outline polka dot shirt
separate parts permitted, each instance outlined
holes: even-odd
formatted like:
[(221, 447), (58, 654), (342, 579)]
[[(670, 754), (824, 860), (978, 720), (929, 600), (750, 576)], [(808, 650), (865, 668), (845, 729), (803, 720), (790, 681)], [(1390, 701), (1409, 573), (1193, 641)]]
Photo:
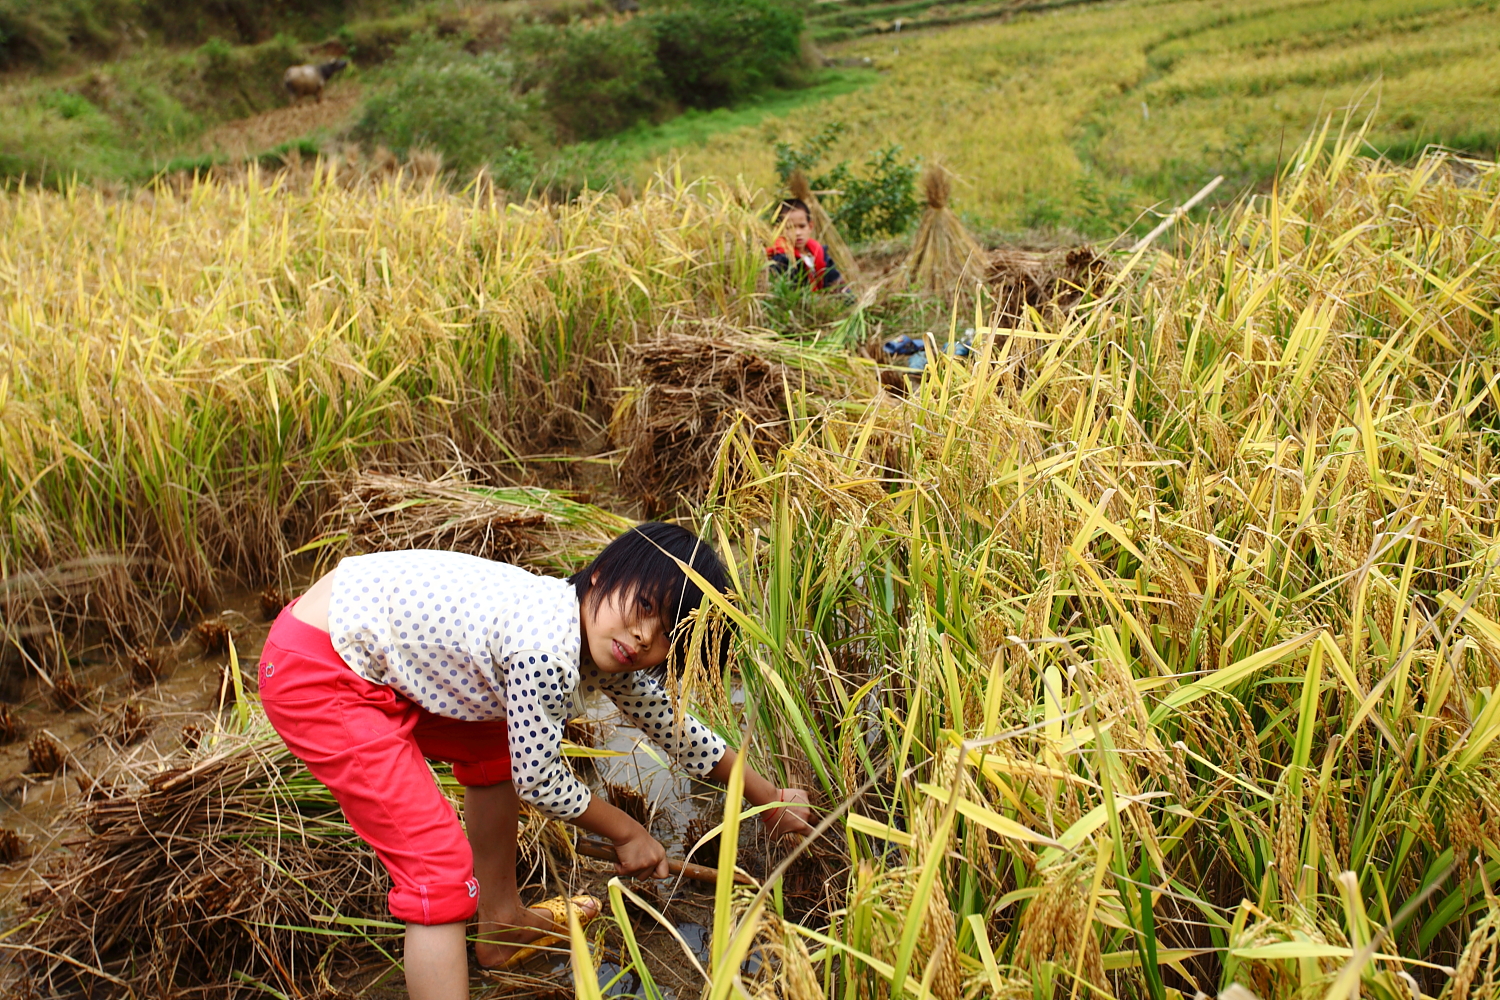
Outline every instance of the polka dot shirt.
[(431, 713), (467, 722), (506, 718), (516, 794), (549, 816), (572, 820), (586, 810), (592, 794), (571, 772), (560, 751), (564, 722), (583, 713), (583, 694), (599, 691), (611, 697), (623, 713), (690, 773), (706, 776), (723, 756), (727, 743), (691, 716), (678, 722), (663, 686), (642, 671), (610, 675), (580, 664), (582, 641), (578, 599), (573, 586), (564, 580), (536, 575), (518, 567), (444, 550), (411, 550), (344, 558), (335, 574), (329, 614), (329, 632), (339, 656), (363, 679), (389, 686)]

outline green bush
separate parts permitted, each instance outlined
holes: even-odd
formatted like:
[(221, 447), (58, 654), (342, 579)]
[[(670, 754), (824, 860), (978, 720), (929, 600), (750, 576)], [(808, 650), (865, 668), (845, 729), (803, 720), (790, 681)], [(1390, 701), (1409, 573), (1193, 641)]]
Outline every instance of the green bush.
[(98, 56), (107, 54), (118, 45), (120, 38), (119, 25), (132, 15), (135, 5), (129, 0), (0, 0), (0, 70), (30, 64), (46, 65), (55, 63), (72, 52), (79, 51)]
[(914, 195), (918, 165), (916, 161), (904, 161), (900, 158), (901, 146), (891, 145), (870, 154), (862, 176), (855, 174), (846, 161), (816, 181), (817, 188), (841, 191), (830, 214), (834, 222), (849, 240), (859, 242), (882, 234), (895, 235), (904, 232), (919, 215), (920, 207)]
[(366, 67), (386, 62), (394, 57), (399, 50), (421, 32), (427, 20), (420, 14), (406, 14), (390, 17), (360, 21), (341, 26), (336, 33), (337, 38), (344, 44), (351, 59)]
[(240, 44), (259, 44), (277, 32), (288, 32), (307, 38), (319, 37), (343, 20), (359, 0), (0, 0), (0, 70), (26, 65), (55, 66), (77, 56), (105, 57), (114, 53), (126, 38), (136, 41), (144, 30), (156, 39), (178, 44), (194, 44), (216, 37)]
[(198, 73), (202, 86), (201, 107), (213, 108), (218, 118), (243, 118), (285, 104), (287, 97), (281, 81), (287, 67), (307, 61), (296, 41), (285, 35), (279, 35), (267, 42), (251, 46), (236, 46), (215, 37), (198, 49)]
[(661, 114), (667, 102), (667, 84), (657, 61), (653, 39), (639, 20), (623, 24), (612, 23), (592, 28), (577, 24), (549, 32), (555, 39), (546, 58), (544, 106), (569, 139), (592, 139), (620, 131)]
[(650, 13), (643, 18), (655, 37), (658, 63), (674, 98), (683, 106), (704, 108), (728, 105), (769, 87), (789, 82), (801, 59), (801, 37), (805, 23), (800, 8), (782, 0), (689, 0), (681, 5)]
[(846, 239), (857, 242), (883, 234), (896, 235), (906, 230), (921, 212), (915, 196), (918, 161), (901, 159), (901, 146), (894, 144), (870, 153), (861, 174), (857, 174), (846, 159), (824, 173), (813, 176), (813, 170), (848, 127), (836, 120), (798, 146), (785, 142), (775, 143), (775, 167), (784, 185), (795, 170), (804, 171), (813, 190), (839, 192), (825, 197), (830, 216)]
[(290, 33), (305, 38), (315, 38), (331, 30), (357, 8), (355, 0), (136, 0), (140, 10), (140, 19), (153, 33), (170, 42), (197, 42), (212, 38), (222, 38), (244, 46), (259, 43), (278, 33)]
[(117, 130), (113, 123), (81, 98), (53, 90), (32, 102), (0, 105), (0, 179), (11, 180), (24, 177), (28, 182), (55, 185), (66, 183), (77, 177), (85, 178), (118, 172)]
[(518, 151), (532, 148), (540, 139), (536, 129), (537, 107), (533, 96), (517, 94), (514, 84), (515, 68), (512, 61), (498, 53), (474, 55), (421, 35), (396, 53), (390, 75), (394, 84), (369, 99), (355, 135), (368, 142), (385, 144), (400, 154), (420, 147), (440, 151), (448, 165), (463, 172), (494, 162), (514, 163)]

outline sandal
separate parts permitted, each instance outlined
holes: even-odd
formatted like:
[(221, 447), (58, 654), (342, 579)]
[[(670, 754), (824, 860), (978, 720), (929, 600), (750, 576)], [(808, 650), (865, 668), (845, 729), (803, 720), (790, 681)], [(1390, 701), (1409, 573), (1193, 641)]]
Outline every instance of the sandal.
[[(566, 901), (563, 897), (553, 897), (531, 905), (529, 909), (541, 909), (550, 913), (554, 925), (567, 928), (567, 907), (570, 902), (579, 911), (580, 923), (585, 926), (602, 912), (602, 901), (590, 895), (577, 895)], [(525, 963), (545, 949), (569, 939), (566, 929), (562, 934), (545, 934), (541, 937), (520, 947), (509, 959), (494, 968), (498, 970), (512, 969)], [(592, 904), (591, 908), (586, 909), (586, 904)]]

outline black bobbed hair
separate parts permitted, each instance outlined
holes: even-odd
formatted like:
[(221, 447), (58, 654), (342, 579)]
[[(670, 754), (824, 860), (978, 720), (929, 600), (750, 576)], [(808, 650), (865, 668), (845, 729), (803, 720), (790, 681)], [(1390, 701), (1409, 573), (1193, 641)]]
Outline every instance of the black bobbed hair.
[[(684, 572), (679, 563), (688, 565), (719, 593), (730, 593), (730, 579), (723, 563), (711, 545), (683, 527), (662, 522), (647, 522), (629, 529), (608, 544), (588, 565), (568, 578), (580, 602), (593, 609), (614, 594), (625, 600), (645, 600), (660, 615), (664, 628), (674, 636), (674, 645), (686, 642), (688, 629), (677, 635), (677, 626), (704, 601), (703, 589)], [(707, 658), (721, 666), (728, 653), (728, 642), (718, 642)]]
[(809, 207), (803, 200), (796, 198), (784, 198), (777, 207), (775, 217), (777, 222), (781, 221), (792, 211), (799, 210), (805, 213), (810, 222), (812, 217)]

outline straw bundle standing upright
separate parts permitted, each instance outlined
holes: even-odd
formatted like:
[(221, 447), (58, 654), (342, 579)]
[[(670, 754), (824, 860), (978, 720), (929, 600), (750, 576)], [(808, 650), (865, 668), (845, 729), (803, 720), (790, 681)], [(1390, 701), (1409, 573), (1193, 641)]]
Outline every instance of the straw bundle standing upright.
[(948, 206), (951, 185), (949, 172), (939, 164), (928, 166), (923, 177), (923, 187), (927, 208), (905, 265), (908, 282), (934, 295), (951, 295), (964, 276), (966, 268), (983, 263), (983, 251)]

